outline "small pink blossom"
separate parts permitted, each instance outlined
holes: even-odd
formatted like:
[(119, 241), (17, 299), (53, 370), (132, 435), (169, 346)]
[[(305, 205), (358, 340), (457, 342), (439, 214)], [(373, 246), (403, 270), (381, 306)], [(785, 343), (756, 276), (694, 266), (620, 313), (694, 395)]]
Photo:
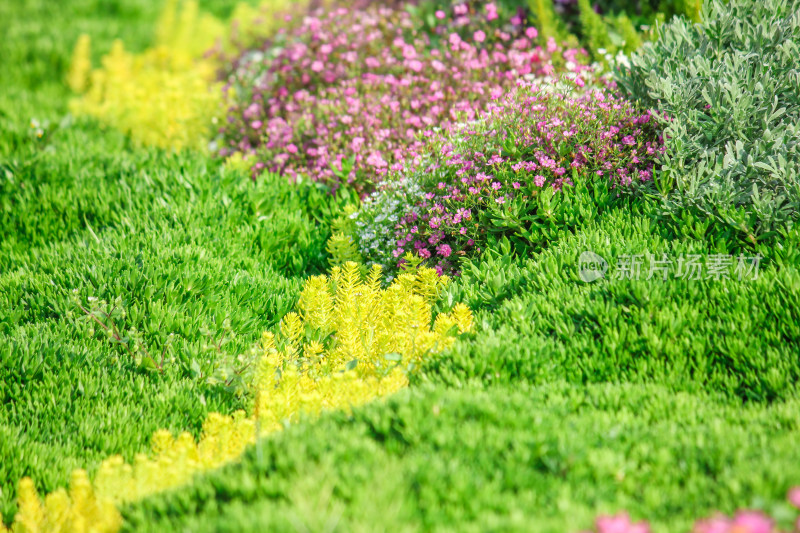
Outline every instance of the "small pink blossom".
[(762, 513), (757, 511), (740, 511), (734, 518), (732, 525), (732, 531), (744, 533), (773, 533), (774, 529), (774, 522), (769, 517)]
[(532, 40), (537, 38), (538, 36), (538, 32), (536, 28), (534, 27), (528, 27), (525, 31), (525, 33), (528, 38)]
[(408, 62), (408, 68), (415, 72), (420, 72), (423, 68), (423, 63), (418, 60), (415, 59)]
[(321, 61), (317, 60), (313, 62), (311, 66), (311, 70), (318, 73), (322, 71), (324, 69), (324, 65)]
[(435, 13), (435, 17), (440, 20), (442, 20), (446, 18), (446, 14), (445, 12), (441, 10), (437, 10)]
[(497, 7), (495, 3), (491, 2), (486, 5), (487, 17), (487, 21), (492, 21), (498, 18)]
[(622, 513), (615, 516), (606, 516), (597, 518), (596, 523), (597, 533), (649, 533), (651, 528), (644, 522), (632, 523), (627, 513)]
[(800, 486), (790, 489), (787, 495), (787, 498), (790, 503), (797, 508), (800, 509)]
[(437, 247), (437, 252), (440, 256), (444, 257), (448, 257), (450, 256), (452, 251), (450, 246), (446, 244), (442, 244)]
[(481, 43), (485, 41), (486, 35), (482, 30), (476, 30), (473, 35), (473, 39), (477, 42)]

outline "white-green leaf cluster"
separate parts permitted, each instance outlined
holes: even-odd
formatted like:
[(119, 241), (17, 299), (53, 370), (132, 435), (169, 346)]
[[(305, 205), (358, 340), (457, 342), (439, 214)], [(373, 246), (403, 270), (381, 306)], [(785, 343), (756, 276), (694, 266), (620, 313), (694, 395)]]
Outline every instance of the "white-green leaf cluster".
[[(800, 62), (800, 0), (730, 0), (709, 0), (703, 5), (701, 23), (695, 25), (680, 17), (661, 28), (659, 40), (647, 44), (631, 58), (630, 65), (619, 67), (615, 75), (621, 88), (645, 107), (657, 110), (665, 127), (664, 135), (666, 147), (655, 182), (664, 197), (666, 209), (674, 215), (679, 210), (692, 208), (723, 221), (737, 220), (737, 226), (750, 236), (757, 236), (797, 222), (800, 214)], [(730, 216), (743, 210), (746, 218)]]

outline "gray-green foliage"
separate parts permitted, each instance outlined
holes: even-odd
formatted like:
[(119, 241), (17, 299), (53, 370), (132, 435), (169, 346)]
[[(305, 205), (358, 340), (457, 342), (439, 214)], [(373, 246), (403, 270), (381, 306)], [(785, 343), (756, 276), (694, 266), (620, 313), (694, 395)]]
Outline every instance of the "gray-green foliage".
[(617, 80), (625, 92), (645, 106), (657, 109), (664, 116), (666, 147), (655, 182), (664, 198), (667, 212), (673, 215), (686, 208), (695, 209), (738, 228), (749, 242), (797, 220), (800, 209), (800, 72), (797, 59), (800, 55), (800, 0), (730, 1), (712, 0), (703, 5), (701, 24), (693, 24), (680, 17), (662, 28), (657, 42), (647, 44), (631, 58), (630, 65), (617, 70)]

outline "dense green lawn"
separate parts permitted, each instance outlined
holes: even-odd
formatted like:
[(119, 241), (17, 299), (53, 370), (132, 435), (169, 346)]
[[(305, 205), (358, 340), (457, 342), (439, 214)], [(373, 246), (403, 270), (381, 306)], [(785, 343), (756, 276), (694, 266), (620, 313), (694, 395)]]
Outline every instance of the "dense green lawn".
[[(665, 531), (685, 531), (696, 516), (754, 505), (782, 513), (785, 490), (800, 482), (800, 269), (800, 236), (796, 229), (756, 251), (764, 255), (757, 280), (656, 281), (604, 280), (585, 285), (577, 276), (578, 255), (589, 248), (613, 264), (624, 253), (714, 254), (732, 252), (717, 232), (699, 223), (675, 230), (658, 222), (655, 206), (631, 200), (560, 233), (543, 251), (524, 258), (495, 252), (468, 266), (443, 297), (442, 308), (462, 300), (476, 311), (478, 332), (414, 374), (411, 388), (384, 402), (297, 425), (250, 450), (242, 462), (199, 477), (194, 484), (125, 508), (128, 529), (157, 531), (324, 530), (576, 530), (588, 527), (596, 514), (627, 509)], [(131, 455), (146, 448), (154, 429), (197, 431), (207, 411), (229, 412), (246, 404), (234, 379), (227, 387), (208, 377), (241, 367), (237, 358), (294, 306), (303, 277), (325, 271), (329, 224), (342, 202), (307, 184), (295, 185), (267, 176), (255, 183), (204, 155), (135, 148), (124, 136), (67, 114), (68, 90), (62, 85), (72, 45), (81, 32), (91, 33), (97, 56), (118, 36), (134, 51), (148, 44), (160, 5), (144, 1), (17, 2), (0, 4), (0, 59), (0, 403), (0, 511), (8, 521), (14, 512), (15, 485), (21, 476), (32, 476), (42, 492), (64, 486), (73, 467), (95, 468), (109, 454)], [(140, 341), (130, 351), (85, 315), (105, 302), (116, 307), (112, 318), (121, 336)], [(33, 118), (51, 124), (40, 139), (29, 125)], [(232, 7), (222, 0), (200, 4), (221, 14)], [(158, 364), (165, 358), (160, 372), (140, 361), (148, 355)]]

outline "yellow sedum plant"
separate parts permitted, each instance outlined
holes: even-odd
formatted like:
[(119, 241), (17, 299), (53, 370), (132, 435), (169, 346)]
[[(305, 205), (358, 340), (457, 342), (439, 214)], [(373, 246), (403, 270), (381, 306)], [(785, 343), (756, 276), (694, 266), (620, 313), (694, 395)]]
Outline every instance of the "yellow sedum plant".
[(364, 277), (360, 264), (352, 262), (332, 269), (330, 277), (318, 276), (307, 279), (295, 312), (285, 315), (278, 335), (263, 334), (252, 389), (254, 400), (252, 417), (239, 410), (231, 416), (209, 413), (198, 441), (186, 432), (176, 437), (162, 429), (151, 437), (151, 454), (139, 454), (130, 465), (117, 455), (102, 462), (92, 485), (81, 469), (73, 474), (69, 491), (59, 489), (41, 501), (28, 477), (20, 481), (19, 510), (11, 530), (15, 533), (37, 533), (74, 532), (111, 533), (119, 530), (122, 520), (117, 505), (188, 483), (194, 475), (236, 460), (257, 437), (279, 430), (302, 416), (315, 416), (325, 410), (348, 409), (398, 391), (408, 385), (407, 368), (452, 345), (458, 334), (473, 330), (472, 312), (463, 304), (457, 304), (450, 313), (441, 313), (433, 320), (432, 305), (449, 278), (439, 277), (433, 269), (419, 268), (413, 273), (402, 273), (384, 290), (381, 268), (375, 265)]
[(126, 51), (122, 41), (116, 40), (98, 68), (92, 70), (90, 37), (82, 35), (76, 44), (67, 80), (71, 89), (80, 95), (71, 102), (70, 107), (75, 114), (94, 117), (103, 123), (127, 133), (136, 143), (176, 149), (190, 148), (206, 150), (212, 134), (213, 125), (223, 112), (223, 95), (220, 83), (216, 81), (217, 61), (206, 53), (213, 48), (224, 52), (233, 50), (235, 42), (245, 42), (270, 35), (281, 18), (277, 14), (289, 8), (296, 10), (301, 5), (283, 0), (269, 0), (254, 8), (244, 3), (235, 9), (231, 22), (224, 22), (209, 14), (200, 12), (196, 0), (168, 0), (156, 28), (156, 43), (139, 55)]
[(32, 482), (28, 477), (20, 481), (18, 493), (19, 510), (11, 527), (11, 533), (65, 533), (69, 532), (82, 533), (101, 533), (118, 531), (122, 524), (121, 515), (112, 502), (96, 496), (85, 470), (75, 470), (71, 476), (69, 492), (62, 488), (48, 494), (43, 504), (38, 496)]

